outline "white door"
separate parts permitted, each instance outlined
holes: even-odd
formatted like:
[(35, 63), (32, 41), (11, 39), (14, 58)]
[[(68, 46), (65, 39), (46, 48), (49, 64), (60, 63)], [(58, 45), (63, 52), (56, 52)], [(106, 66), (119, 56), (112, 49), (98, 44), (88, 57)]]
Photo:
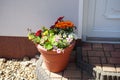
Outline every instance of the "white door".
[(87, 41), (105, 41), (110, 42), (108, 41), (113, 42), (120, 42), (120, 0), (84, 0), (84, 17), (83, 30), (84, 28), (83, 33), (83, 39)]

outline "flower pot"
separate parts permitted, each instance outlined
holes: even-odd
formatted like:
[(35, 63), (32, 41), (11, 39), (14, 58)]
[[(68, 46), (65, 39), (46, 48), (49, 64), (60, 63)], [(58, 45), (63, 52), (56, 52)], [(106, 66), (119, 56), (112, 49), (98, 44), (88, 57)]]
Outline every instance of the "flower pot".
[(74, 49), (75, 42), (75, 40), (71, 45), (64, 49), (64, 52), (58, 53), (56, 52), (58, 51), (54, 51), (52, 50), (48, 51), (42, 47), (43, 46), (37, 45), (38, 52), (39, 51), (40, 52), (43, 58), (43, 60), (48, 70), (52, 72), (59, 72), (65, 69), (68, 64), (70, 56), (70, 52), (71, 54), (73, 47)]

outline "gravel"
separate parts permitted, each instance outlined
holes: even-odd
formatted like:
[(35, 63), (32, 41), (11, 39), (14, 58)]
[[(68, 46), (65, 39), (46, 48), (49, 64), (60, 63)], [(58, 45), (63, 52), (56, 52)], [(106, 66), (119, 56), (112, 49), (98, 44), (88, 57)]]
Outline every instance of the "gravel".
[(37, 58), (33, 58), (29, 59), (28, 57), (24, 57), (22, 60), (18, 60), (14, 59), (10, 60), (6, 60), (5, 58), (0, 58), (0, 80), (37, 80), (36, 71), (35, 73), (36, 68), (36, 64), (38, 59)]

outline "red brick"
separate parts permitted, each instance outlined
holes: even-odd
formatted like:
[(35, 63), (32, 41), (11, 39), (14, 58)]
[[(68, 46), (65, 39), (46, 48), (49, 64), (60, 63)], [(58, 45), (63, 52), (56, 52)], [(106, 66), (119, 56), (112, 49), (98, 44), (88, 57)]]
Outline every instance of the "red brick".
[(102, 44), (98, 43), (94, 43), (93, 46), (93, 48), (102, 48)]
[(100, 58), (98, 57), (89, 57), (89, 63), (94, 64), (100, 64)]
[(112, 44), (103, 44), (104, 51), (113, 51), (114, 49)]
[(112, 64), (120, 64), (120, 58), (108, 58), (108, 62)]
[(111, 55), (110, 51), (106, 51), (104, 52), (106, 57), (111, 57)]
[(107, 60), (106, 57), (101, 57), (101, 63), (103, 64), (107, 64)]
[(83, 50), (82, 52), (82, 56), (87, 56), (88, 54), (86, 53), (88, 52)]
[(91, 43), (83, 43), (83, 46), (91, 46), (93, 44)]
[(83, 57), (83, 61), (87, 63), (88, 63), (88, 57)]
[(69, 70), (76, 70), (77, 68), (75, 63), (69, 63), (66, 69)]
[(115, 49), (115, 51), (119, 51), (120, 53), (120, 49)]
[(103, 51), (103, 48), (93, 48), (93, 50), (99, 51)]
[(104, 56), (104, 52), (102, 51), (88, 51), (88, 56)]
[(70, 58), (70, 62), (75, 62), (76, 59), (74, 55), (73, 57), (71, 54)]
[(114, 57), (119, 57), (120, 59), (120, 52), (118, 51), (113, 51), (115, 52), (111, 52), (111, 56)]
[(91, 43), (84, 43), (82, 49), (83, 50), (92, 50)]
[(93, 79), (92, 78), (92, 77), (88, 75), (88, 73), (84, 71), (83, 71), (82, 75), (82, 79), (79, 80), (95, 80)]
[(120, 44), (114, 44), (114, 48), (120, 48)]
[(74, 78), (81, 78), (81, 72), (78, 70), (65, 70), (64, 73), (63, 77)]
[(84, 46), (83, 45), (82, 50), (92, 50), (91, 46)]

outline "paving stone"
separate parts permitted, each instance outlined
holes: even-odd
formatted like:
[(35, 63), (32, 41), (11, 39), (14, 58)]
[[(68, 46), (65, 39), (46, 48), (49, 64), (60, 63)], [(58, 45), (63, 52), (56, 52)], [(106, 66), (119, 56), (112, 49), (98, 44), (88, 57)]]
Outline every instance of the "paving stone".
[(81, 72), (78, 70), (65, 70), (64, 73), (63, 77), (74, 78), (81, 78)]
[(106, 57), (111, 57), (111, 52), (109, 51), (104, 51)]
[(92, 50), (92, 48), (91, 43), (84, 43), (82, 47), (82, 50)]
[(51, 78), (51, 80), (61, 80), (61, 78)]
[(66, 69), (72, 70), (76, 70), (77, 68), (75, 61), (74, 63), (72, 62), (73, 63), (69, 63)]
[(120, 48), (120, 44), (114, 44), (114, 48)]
[(47, 70), (47, 68), (44, 62), (42, 62), (42, 68)]
[(88, 56), (96, 56), (94, 57), (99, 56), (104, 56), (104, 52), (102, 51), (88, 51)]
[(101, 63), (103, 64), (107, 64), (108, 63), (106, 57), (100, 57), (101, 59)]
[(102, 48), (102, 44), (100, 43), (94, 43), (93, 46), (93, 48)]
[(93, 50), (103, 50), (102, 44), (100, 43), (94, 43), (93, 46)]
[(98, 57), (89, 57), (89, 63), (92, 64), (100, 64), (100, 58)]
[(89, 76), (87, 72), (83, 71), (81, 80), (94, 80), (92, 76), (91, 78), (90, 74)]
[(45, 71), (47, 75), (50, 75), (50, 71), (46, 70)]
[(114, 64), (120, 64), (120, 58), (108, 58), (109, 63)]
[(111, 44), (103, 44), (103, 47), (104, 51), (113, 51), (114, 49), (113, 45)]
[(83, 46), (91, 46), (93, 44), (91, 43), (83, 42)]
[(63, 76), (63, 72), (56, 73), (50, 72), (50, 77), (53, 78), (61, 78)]
[(83, 56), (83, 61), (87, 63), (88, 63), (88, 57), (86, 55), (84, 58)]
[(75, 62), (76, 58), (75, 56), (71, 55), (70, 58), (70, 62)]
[(115, 49), (115, 51), (119, 51), (120, 53), (120, 49)]
[(120, 59), (120, 52), (118, 51), (112, 51), (111, 54), (112, 57), (119, 57)]
[(84, 46), (83, 45), (82, 50), (92, 50), (91, 46)]
[(82, 56), (87, 56), (89, 54), (86, 52), (89, 52), (84, 50), (82, 52)]

